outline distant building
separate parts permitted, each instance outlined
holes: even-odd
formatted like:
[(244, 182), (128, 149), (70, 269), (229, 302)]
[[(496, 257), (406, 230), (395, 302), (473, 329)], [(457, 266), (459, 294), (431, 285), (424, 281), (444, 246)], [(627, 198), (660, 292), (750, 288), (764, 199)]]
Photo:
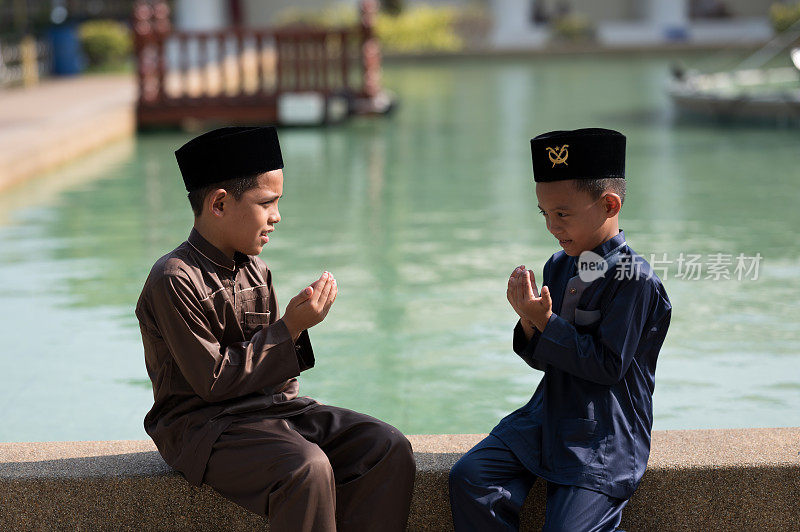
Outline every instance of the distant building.
[(602, 45), (618, 46), (655, 45), (676, 42), (699, 44), (760, 43), (773, 36), (767, 12), (775, 0), (489, 0), (494, 26), (490, 42), (494, 48), (519, 48), (543, 46), (552, 37), (554, 20), (567, 13), (585, 15), (593, 24), (597, 42)]
[(358, 0), (336, 0), (332, 1), (320, 0), (175, 0), (174, 4), (175, 8), (174, 21), (177, 28), (184, 29), (191, 29), (204, 30), (219, 29), (238, 24), (253, 28), (272, 26), (275, 22), (276, 15), (287, 9), (313, 9), (338, 4), (352, 4), (355, 11), (358, 5)]
[[(657, 45), (678, 42), (697, 44), (723, 45), (733, 43), (761, 43), (773, 35), (767, 12), (775, 0), (479, 0), (406, 0), (405, 6), (422, 4), (468, 6), (483, 5), (493, 22), (487, 46), (497, 49), (519, 49), (544, 47), (554, 35), (554, 21), (565, 14), (583, 15), (591, 21), (596, 41), (601, 45), (617, 47)], [(184, 29), (217, 29), (239, 24), (251, 27), (262, 27), (274, 24), (276, 15), (287, 9), (312, 9), (337, 4), (352, 4), (356, 10), (359, 0), (175, 0), (175, 26)]]

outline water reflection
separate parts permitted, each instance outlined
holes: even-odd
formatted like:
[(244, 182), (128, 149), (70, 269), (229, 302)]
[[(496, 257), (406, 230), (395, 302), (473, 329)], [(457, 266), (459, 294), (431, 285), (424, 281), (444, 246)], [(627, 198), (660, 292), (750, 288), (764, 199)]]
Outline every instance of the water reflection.
[[(397, 65), (386, 70), (385, 80), (401, 97), (401, 107), (389, 120), (357, 120), (340, 128), (281, 130), (286, 179), (280, 226), (262, 256), (272, 268), (281, 304), (326, 268), (337, 275), (341, 293), (327, 321), (311, 331), (319, 362), (302, 377), (302, 392), (326, 402), (366, 411), (411, 432), (487, 432), (500, 416), (525, 402), (540, 378), (509, 350), (514, 319), (505, 299), (506, 275), (520, 262), (538, 271), (555, 248), (537, 212), (530, 167), (529, 137), (548, 129), (599, 126), (621, 129), (628, 137), (629, 190), (621, 221), (631, 244), (643, 254), (762, 254), (758, 281), (680, 280), (674, 263), (667, 266), (665, 283), (676, 310), (659, 364), (655, 405), (656, 428), (800, 425), (795, 406), (800, 399), (798, 243), (797, 132), (674, 122), (663, 88), (671, 58), (572, 58)], [(190, 135), (160, 132), (142, 137), (3, 194), (9, 207), (0, 221), (0, 274), (9, 281), (0, 287), (3, 377), (0, 404), (5, 414), (0, 441), (145, 438), (141, 419), (152, 402), (133, 307), (151, 263), (187, 237), (192, 217), (172, 154)]]

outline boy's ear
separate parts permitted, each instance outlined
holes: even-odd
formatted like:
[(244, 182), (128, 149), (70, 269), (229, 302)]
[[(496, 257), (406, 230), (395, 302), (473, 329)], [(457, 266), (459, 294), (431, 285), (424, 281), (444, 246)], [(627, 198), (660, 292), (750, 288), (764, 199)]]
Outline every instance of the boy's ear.
[(602, 198), (602, 203), (606, 213), (606, 216), (609, 218), (616, 216), (619, 212), (621, 208), (622, 204), (621, 199), (616, 193), (610, 192), (606, 192)]
[(219, 188), (221, 189), (216, 189), (209, 193), (206, 200), (207, 209), (213, 216), (220, 217), (224, 214), (224, 206), (225, 202), (228, 198), (227, 190)]

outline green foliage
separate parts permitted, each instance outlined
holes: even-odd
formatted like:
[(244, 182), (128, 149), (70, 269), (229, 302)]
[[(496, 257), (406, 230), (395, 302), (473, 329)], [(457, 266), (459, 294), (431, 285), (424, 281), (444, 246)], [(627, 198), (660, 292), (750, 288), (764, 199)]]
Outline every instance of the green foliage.
[(578, 13), (567, 15), (559, 18), (554, 22), (553, 29), (556, 37), (562, 40), (574, 42), (592, 40), (595, 34), (595, 29), (589, 17)]
[(770, 17), (774, 30), (778, 33), (785, 31), (799, 20), (800, 20), (800, 2), (793, 5), (782, 3), (774, 3), (770, 8)]
[(454, 29), (459, 12), (454, 8), (450, 7), (416, 6), (405, 10), (399, 15), (393, 16), (382, 13), (378, 15), (376, 23), (376, 33), (381, 42), (382, 47), (387, 51), (404, 52), (443, 51), (457, 51), (463, 48), (463, 42)]
[(104, 67), (122, 64), (130, 55), (132, 48), (132, 40), (128, 28), (123, 24), (110, 20), (94, 20), (83, 23), (79, 28), (79, 38), (83, 49), (87, 56), (90, 67)]
[[(451, 7), (435, 7), (422, 5), (404, 9), (399, 15), (391, 15), (380, 11), (376, 18), (375, 31), (384, 51), (406, 53), (436, 51), (457, 51), (463, 48), (463, 41), (456, 32), (456, 25), (463, 10)], [(309, 25), (330, 28), (338, 28), (358, 25), (358, 11), (350, 4), (340, 4), (322, 9), (312, 10), (293, 8), (286, 9), (276, 16), (276, 23), (281, 26), (294, 25)]]
[(330, 5), (322, 9), (287, 8), (278, 13), (275, 18), (275, 24), (279, 26), (304, 25), (328, 28), (338, 28), (357, 25), (359, 16), (357, 7), (350, 4), (337, 4), (335, 5)]

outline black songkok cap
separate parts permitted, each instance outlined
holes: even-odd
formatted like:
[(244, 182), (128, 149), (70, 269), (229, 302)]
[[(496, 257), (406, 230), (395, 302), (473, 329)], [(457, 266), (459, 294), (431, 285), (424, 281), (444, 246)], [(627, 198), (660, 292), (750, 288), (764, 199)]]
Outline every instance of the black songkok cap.
[(272, 170), (280, 169), (284, 166), (276, 130), (272, 125), (265, 127), (224, 127), (207, 132), (189, 141), (175, 152), (176, 157), (187, 191), (191, 191), (215, 183), (235, 178), (247, 177)]
[(556, 131), (545, 133), (530, 140), (531, 147), (534, 177), (535, 182), (545, 182), (575, 179), (625, 178), (625, 157), (626, 137), (617, 131), (598, 128), (587, 128), (570, 131)]

